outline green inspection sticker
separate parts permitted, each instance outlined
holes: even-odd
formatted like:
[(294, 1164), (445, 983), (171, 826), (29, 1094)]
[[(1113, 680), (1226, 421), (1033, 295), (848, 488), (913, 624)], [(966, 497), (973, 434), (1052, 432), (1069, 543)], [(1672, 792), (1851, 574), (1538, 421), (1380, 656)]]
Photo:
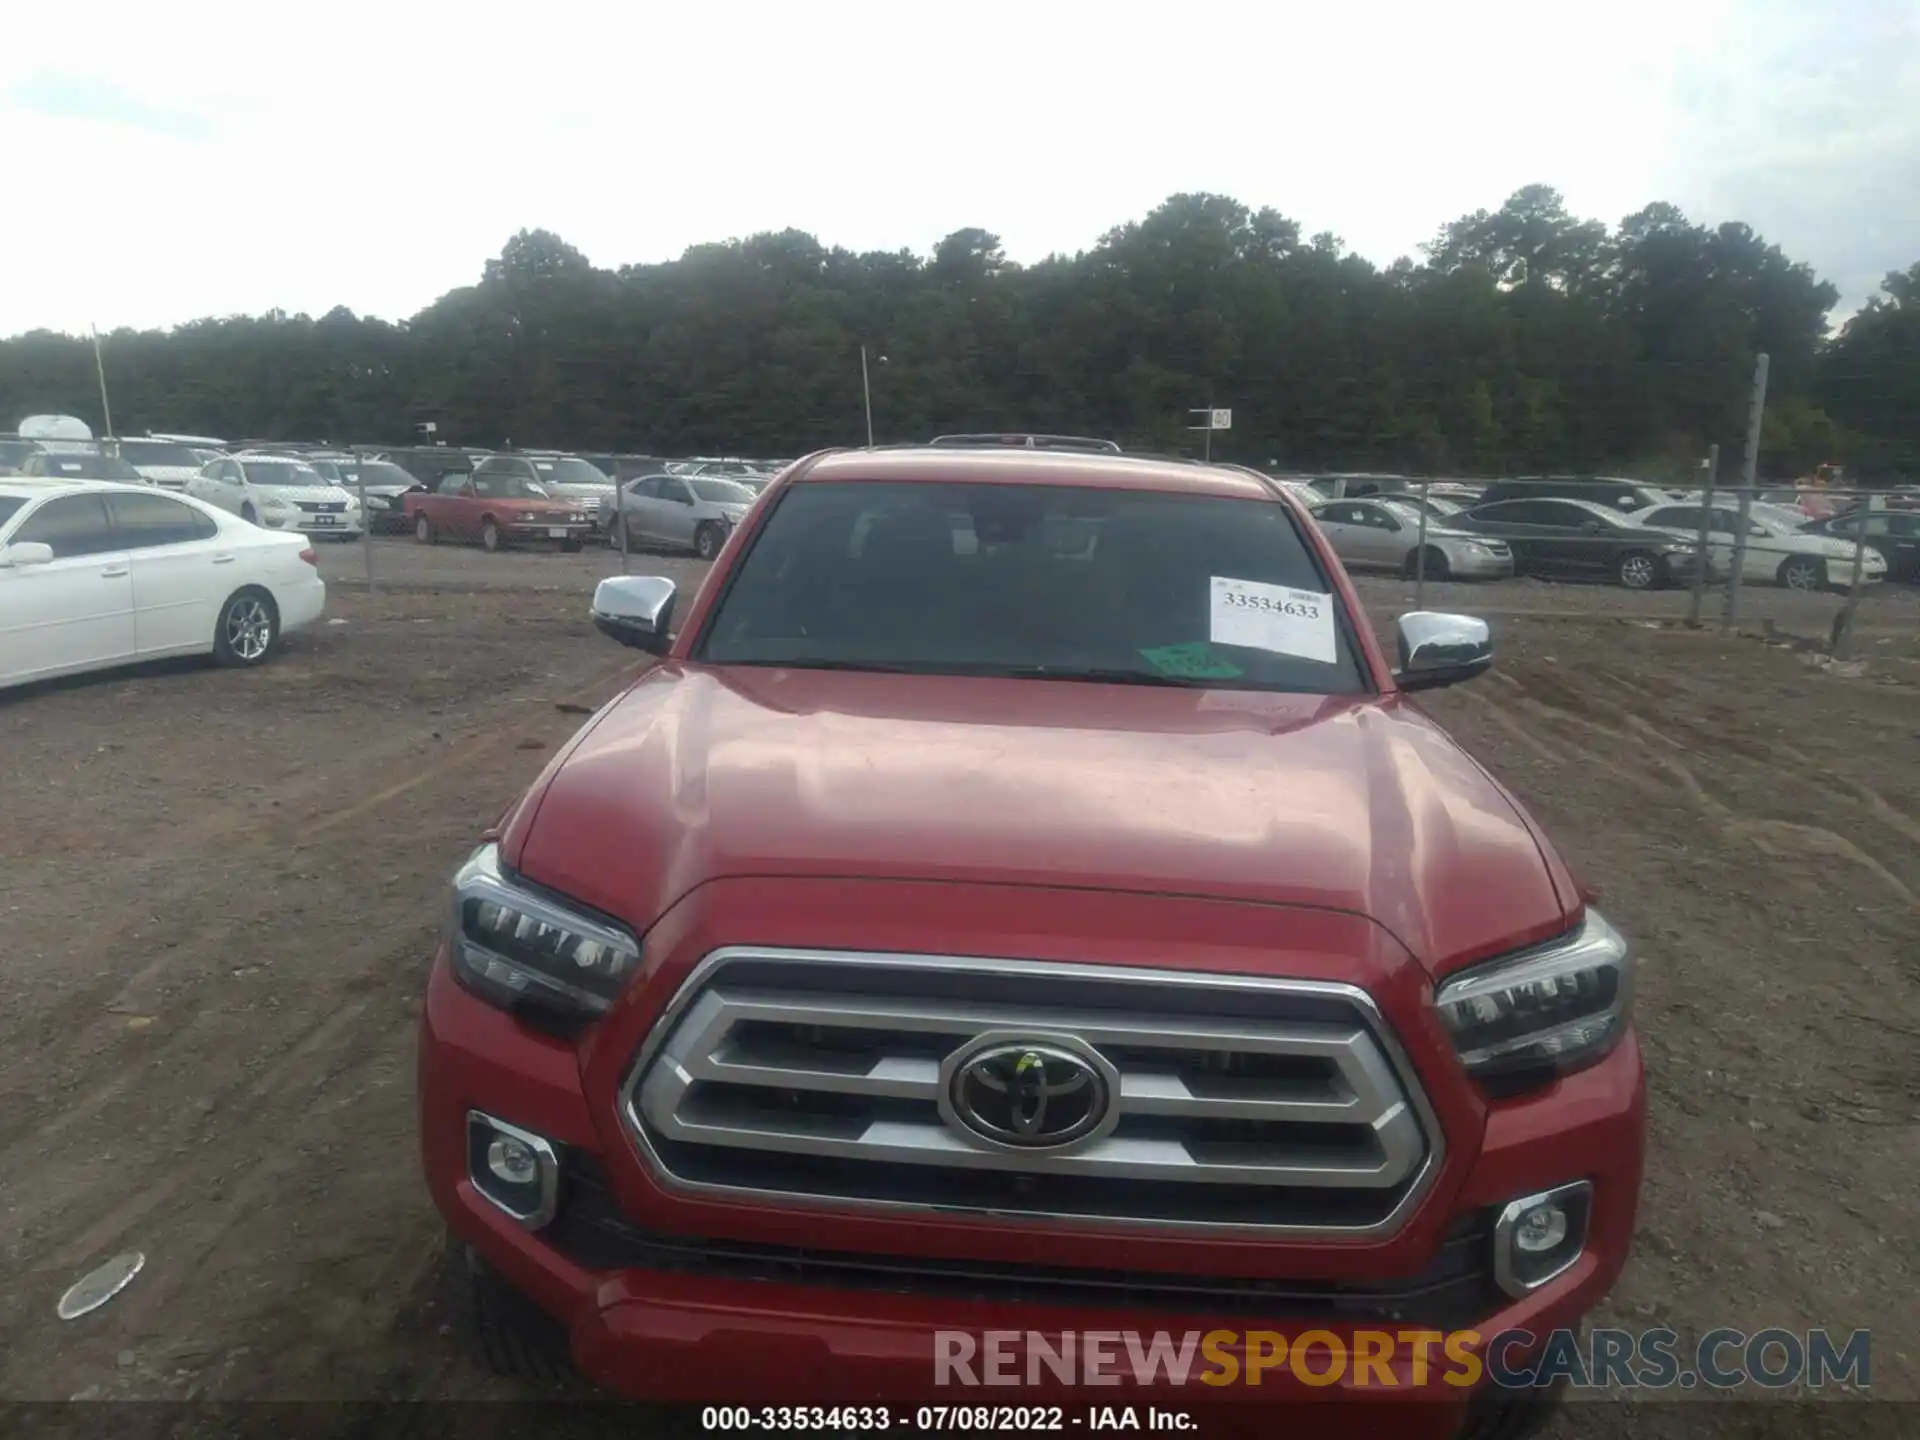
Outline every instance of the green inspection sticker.
[(1218, 655), (1207, 641), (1190, 644), (1167, 646), (1137, 651), (1141, 657), (1162, 674), (1186, 678), (1205, 679), (1240, 678), (1244, 672)]

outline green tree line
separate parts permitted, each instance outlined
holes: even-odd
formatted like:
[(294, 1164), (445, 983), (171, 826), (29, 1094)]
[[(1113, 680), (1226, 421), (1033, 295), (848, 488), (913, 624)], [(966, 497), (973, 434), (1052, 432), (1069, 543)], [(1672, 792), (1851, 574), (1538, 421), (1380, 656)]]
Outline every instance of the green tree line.
[[(1232, 407), (1233, 429), (1215, 436), (1215, 455), (1261, 465), (1483, 474), (1594, 469), (1680, 475), (1718, 442), (1730, 472), (1740, 453), (1755, 353), (1772, 357), (1762, 469), (1779, 478), (1830, 460), (1884, 478), (1920, 472), (1920, 265), (1888, 277), (1883, 294), (1829, 335), (1836, 290), (1743, 224), (1695, 225), (1670, 204), (1654, 204), (1612, 226), (1570, 215), (1555, 189), (1529, 185), (1503, 204), (1450, 222), (1422, 251), (1383, 268), (1274, 211), (1210, 194), (1179, 194), (1080, 253), (1019, 266), (988, 230), (957, 230), (926, 256), (830, 248), (795, 230), (692, 248), (676, 261), (606, 270), (544, 230), (516, 234), (479, 277), (401, 324), (334, 311), (200, 320), (166, 332), (118, 330), (102, 339), (117, 428), (368, 443), (405, 441), (424, 420), (455, 443), (682, 453), (792, 454), (866, 438), (859, 349), (868, 350), (875, 439), (886, 444), (953, 430), (1033, 430), (1109, 436), (1132, 448), (1193, 453), (1195, 406)], [(45, 410), (100, 420), (92, 347), (84, 339), (37, 331), (0, 343), (0, 425)]]

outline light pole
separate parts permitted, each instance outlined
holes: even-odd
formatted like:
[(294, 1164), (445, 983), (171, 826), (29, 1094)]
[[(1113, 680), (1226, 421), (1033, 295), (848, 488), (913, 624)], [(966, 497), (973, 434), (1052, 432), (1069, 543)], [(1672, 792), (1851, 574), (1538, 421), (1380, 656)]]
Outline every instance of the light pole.
[(104, 363), (101, 344), (96, 327), (89, 325), (96, 362), (96, 369), (102, 403), (106, 432), (106, 437), (110, 440), (116, 438), (113, 425), (104, 369)]
[[(866, 346), (860, 346), (860, 399), (866, 403), (866, 447), (874, 450), (874, 386), (868, 382), (868, 372), (866, 372)], [(885, 365), (887, 358), (883, 355), (875, 355), (874, 360), (879, 365)]]
[(873, 429), (867, 348), (863, 343), (860, 348), (863, 394), (866, 424), (867, 448), (873, 448)]

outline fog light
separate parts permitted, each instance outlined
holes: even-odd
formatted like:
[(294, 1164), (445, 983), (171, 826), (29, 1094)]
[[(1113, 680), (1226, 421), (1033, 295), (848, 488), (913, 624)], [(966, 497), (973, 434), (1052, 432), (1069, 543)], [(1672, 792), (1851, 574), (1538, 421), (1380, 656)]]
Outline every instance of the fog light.
[(1591, 1183), (1581, 1181), (1513, 1200), (1501, 1210), (1494, 1229), (1494, 1265), (1496, 1281), (1505, 1293), (1518, 1297), (1539, 1288), (1569, 1269), (1582, 1255), (1591, 1208)]
[(469, 1178), (475, 1189), (496, 1207), (532, 1230), (547, 1225), (557, 1211), (559, 1196), (559, 1166), (556, 1148), (543, 1137), (478, 1111), (469, 1111), (467, 1145)]
[[(1551, 1250), (1565, 1238), (1568, 1228), (1567, 1214), (1557, 1205), (1549, 1203), (1527, 1210), (1521, 1217), (1514, 1231), (1515, 1244), (1521, 1252), (1537, 1254)], [(531, 1165), (531, 1154), (526, 1161)], [(496, 1142), (496, 1150), (501, 1142)]]
[[(487, 1152), (487, 1166), (493, 1175), (509, 1185), (519, 1186), (534, 1183), (538, 1178), (537, 1158), (532, 1148), (524, 1142), (514, 1138), (504, 1137), (492, 1140)], [(1527, 1245), (1523, 1238), (1523, 1248), (1538, 1248)]]

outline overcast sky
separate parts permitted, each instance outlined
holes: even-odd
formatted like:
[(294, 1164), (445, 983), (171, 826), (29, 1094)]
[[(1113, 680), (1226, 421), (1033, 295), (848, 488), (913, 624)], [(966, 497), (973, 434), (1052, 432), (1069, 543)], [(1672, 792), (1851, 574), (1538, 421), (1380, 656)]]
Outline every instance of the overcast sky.
[(290, 7), (194, 0), (15, 6), (6, 18), (0, 116), (11, 203), (0, 232), (0, 329), (160, 326), (211, 314), (332, 308), (403, 318), (464, 283), (521, 227), (552, 229), (604, 266), (677, 257), (689, 244), (793, 226), (850, 249), (929, 249), (944, 233), (973, 224), (995, 231), (1018, 261), (1079, 249), (1178, 190), (1211, 190), (1277, 209), (1383, 263), (1412, 252), (1444, 222), (1538, 180), (1561, 188), (1575, 212), (1614, 222), (1653, 199), (1672, 200), (1699, 222), (1743, 219), (1840, 287), (1846, 312), (1920, 255), (1920, 0), (1615, 0), (1601, 7), (1477, 0), (1179, 5), (972, 0), (966, 5), (559, 0), (505, 7), (399, 0)]

